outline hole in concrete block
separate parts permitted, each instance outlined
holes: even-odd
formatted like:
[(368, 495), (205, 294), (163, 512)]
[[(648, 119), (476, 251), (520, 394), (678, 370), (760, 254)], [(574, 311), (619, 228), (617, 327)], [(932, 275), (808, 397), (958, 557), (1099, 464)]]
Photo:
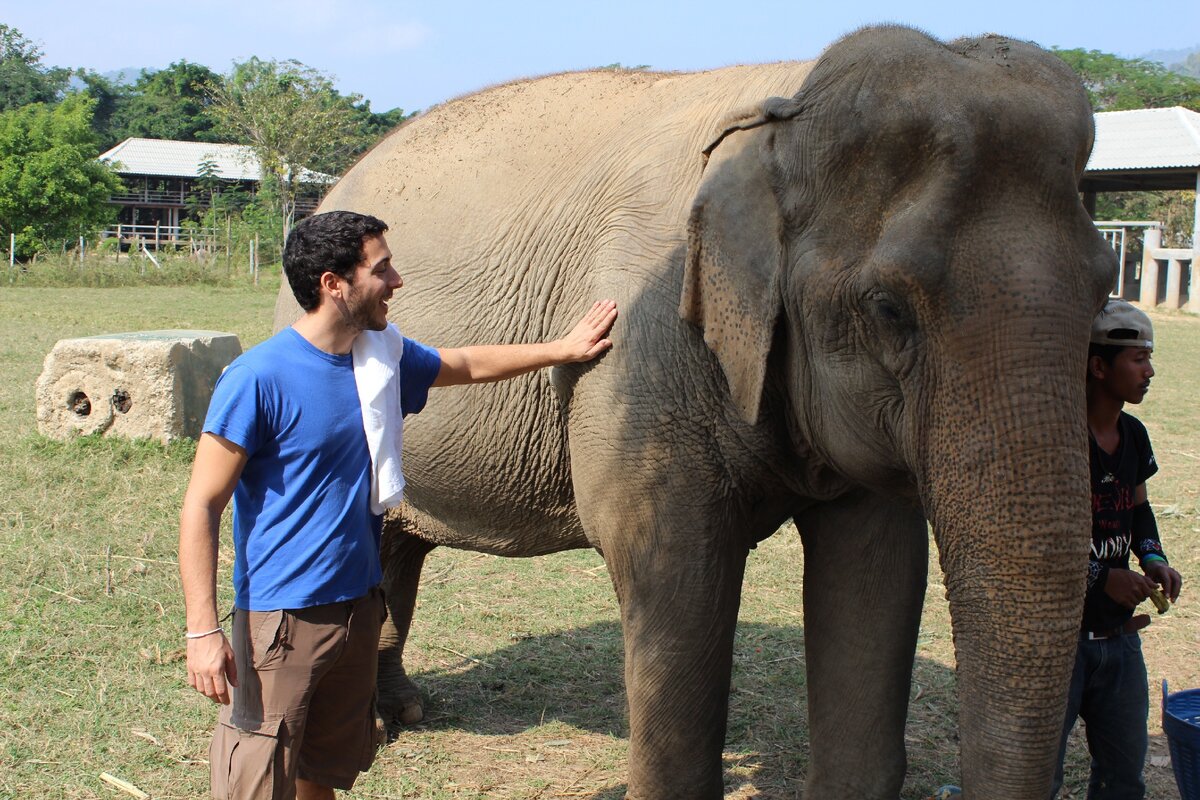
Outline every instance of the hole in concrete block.
[(118, 412), (124, 414), (128, 412), (131, 406), (131, 400), (128, 392), (122, 389), (117, 389), (112, 396), (112, 404), (114, 409)]
[(91, 405), (90, 400), (84, 392), (80, 391), (76, 391), (69, 396), (67, 404), (71, 411), (80, 416), (88, 416), (91, 412)]

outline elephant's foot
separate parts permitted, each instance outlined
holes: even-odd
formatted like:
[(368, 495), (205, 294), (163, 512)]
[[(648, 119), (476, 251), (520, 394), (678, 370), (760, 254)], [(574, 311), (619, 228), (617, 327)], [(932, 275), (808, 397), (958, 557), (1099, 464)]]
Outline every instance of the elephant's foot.
[(377, 717), (384, 726), (412, 726), (424, 720), (423, 702), (420, 690), (404, 673), (389, 682), (386, 687), (381, 679), (377, 707)]

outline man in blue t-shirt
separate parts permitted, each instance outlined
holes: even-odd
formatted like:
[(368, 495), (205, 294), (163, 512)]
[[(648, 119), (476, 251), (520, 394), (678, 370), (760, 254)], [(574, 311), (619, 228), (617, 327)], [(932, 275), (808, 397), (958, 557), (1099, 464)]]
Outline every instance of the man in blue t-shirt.
[[(385, 609), (378, 586), (382, 578), (378, 549), (382, 518), (371, 507), (372, 466), (351, 352), (361, 332), (387, 329), (387, 302), (403, 282), (392, 265), (382, 220), (337, 210), (298, 222), (286, 241), (283, 261), (288, 282), (305, 315), (300, 320), (238, 358), (223, 374), (214, 391), (182, 509), (179, 560), (187, 613), (187, 667), (190, 686), (223, 706), (210, 750), (212, 793), (220, 798), (334, 798), (334, 789), (348, 789), (372, 761), (376, 743), (373, 710), (377, 643)], [(617, 316), (614, 302), (597, 302), (566, 337), (550, 343), (436, 349), (404, 338), (394, 380), (398, 380), (401, 416), (423, 409), (430, 387), (505, 380), (546, 366), (591, 360), (612, 345), (606, 335)], [(215, 582), (220, 517), (233, 498), (235, 611), (229, 639), (218, 621)]]

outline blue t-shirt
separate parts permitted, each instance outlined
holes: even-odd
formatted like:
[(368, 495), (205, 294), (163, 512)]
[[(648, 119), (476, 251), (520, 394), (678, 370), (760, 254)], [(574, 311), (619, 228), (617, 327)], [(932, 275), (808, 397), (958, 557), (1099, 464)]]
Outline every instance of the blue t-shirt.
[[(249, 456), (234, 492), (235, 606), (256, 611), (307, 607), (361, 597), (382, 580), (379, 555), (381, 517), (370, 512), (371, 465), (350, 354), (336, 355), (319, 350), (290, 326), (237, 358), (218, 379), (203, 429), (243, 447)], [(441, 364), (436, 350), (406, 338), (399, 370), (403, 414), (420, 412)]]

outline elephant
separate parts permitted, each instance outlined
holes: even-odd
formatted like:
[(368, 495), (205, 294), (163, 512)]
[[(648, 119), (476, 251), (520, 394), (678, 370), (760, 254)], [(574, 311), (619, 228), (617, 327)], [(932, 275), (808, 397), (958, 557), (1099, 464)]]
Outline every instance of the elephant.
[[(750, 549), (793, 519), (803, 543), (803, 611), (811, 735), (805, 798), (898, 798), (906, 770), (904, 729), (933, 529), (955, 634), (962, 781), (966, 798), (1044, 800), (1049, 795), (1082, 606), (1090, 522), (1082, 376), (1090, 322), (1115, 277), (1116, 261), (1079, 200), (1078, 183), (1093, 142), (1092, 115), (1084, 89), (1065, 63), (1034, 45), (992, 34), (943, 43), (909, 27), (881, 26), (857, 30), (829, 46), (815, 62), (736, 66), (695, 74), (597, 70), (513, 82), (446, 102), (396, 130), (340, 179), (320, 207), (375, 214), (392, 226), (387, 237), (405, 284), (388, 312), (406, 335), (439, 346), (553, 339), (594, 299), (613, 298), (620, 311), (610, 352), (591, 364), (563, 366), (492, 387), (439, 390), (403, 430), (406, 501), (386, 519), (382, 547), (392, 621), (380, 643), (380, 709), (411, 720), (421, 717), (420, 699), (401, 663), (422, 563), (437, 544), (523, 558), (573, 548), (596, 548), (607, 564), (621, 613), (629, 726), (627, 798), (719, 798), (733, 645), (744, 568)], [(301, 313), (284, 284), (276, 308), (277, 329)]]

